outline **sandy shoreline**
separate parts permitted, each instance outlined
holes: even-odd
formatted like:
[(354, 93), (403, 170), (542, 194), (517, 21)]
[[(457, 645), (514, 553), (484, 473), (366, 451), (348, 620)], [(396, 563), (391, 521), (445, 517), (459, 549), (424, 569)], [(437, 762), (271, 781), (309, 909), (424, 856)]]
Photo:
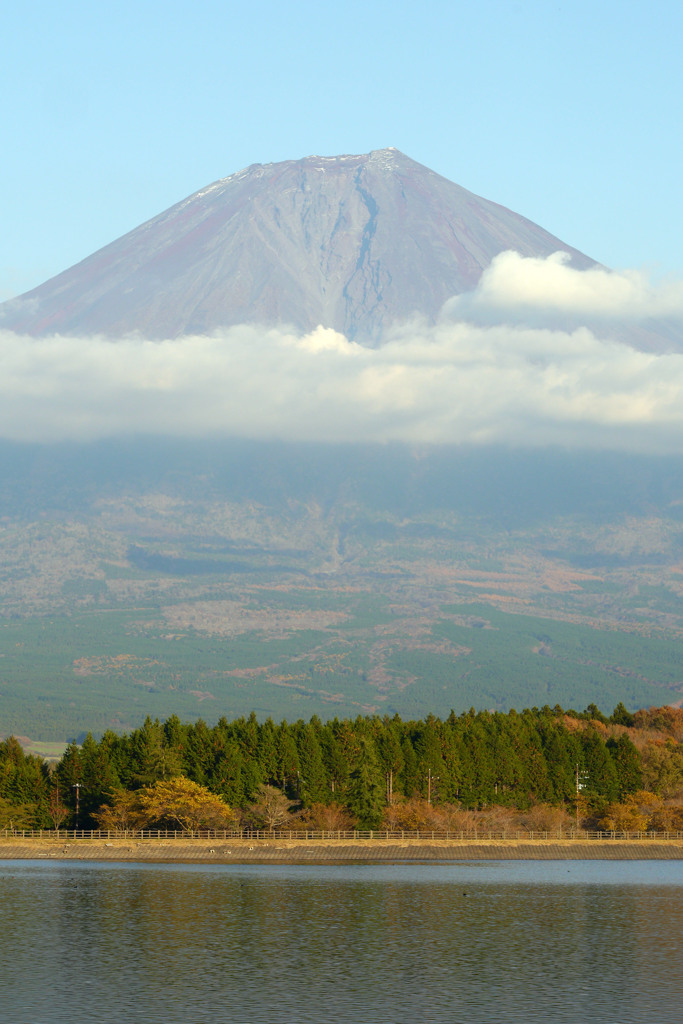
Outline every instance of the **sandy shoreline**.
[(291, 841), (273, 840), (137, 839), (25, 839), (19, 837), (0, 840), (0, 860), (31, 859), (181, 863), (205, 862), (220, 863), (315, 863), (492, 860), (683, 860), (683, 840), (535, 840), (342, 840)]

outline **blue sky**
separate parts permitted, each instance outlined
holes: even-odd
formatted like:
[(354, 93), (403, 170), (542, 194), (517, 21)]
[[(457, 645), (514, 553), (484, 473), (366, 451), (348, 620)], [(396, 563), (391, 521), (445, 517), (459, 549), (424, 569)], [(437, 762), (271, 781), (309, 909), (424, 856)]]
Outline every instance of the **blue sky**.
[(683, 87), (680, 48), (683, 8), (671, 0), (574, 2), (491, 0), (410, 3), (348, 0), (343, 4), (257, 2), (252, 3), (121, 0), (116, 4), (36, 1), (28, 9), (12, 4), (3, 19), (0, 191), (0, 299), (24, 291), (82, 258), (197, 189), (248, 164), (394, 146), (461, 185), (518, 211), (610, 267), (644, 267), (656, 275), (683, 276), (680, 187)]

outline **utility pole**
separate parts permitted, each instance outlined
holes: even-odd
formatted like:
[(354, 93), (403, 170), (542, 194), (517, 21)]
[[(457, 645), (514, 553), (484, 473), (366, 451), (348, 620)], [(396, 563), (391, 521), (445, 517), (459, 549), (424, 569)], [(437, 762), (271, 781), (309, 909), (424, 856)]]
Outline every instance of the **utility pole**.
[(386, 776), (386, 798), (388, 806), (393, 804), (393, 769), (390, 769)]
[(579, 809), (580, 791), (584, 788), (587, 777), (586, 773), (580, 771), (578, 762), (575, 771), (576, 795), (576, 830), (579, 831)]
[(576, 798), (575, 802), (576, 808), (576, 830), (579, 831), (579, 785), (580, 787), (579, 778), (579, 766), (577, 762), (576, 767)]
[(75, 829), (78, 830), (79, 824), (79, 797), (81, 785), (78, 781), (72, 787), (76, 793), (76, 806), (75, 825)]
[(427, 779), (428, 783), (428, 800), (427, 798), (428, 805), (431, 805), (431, 797), (432, 781), (439, 781), (439, 776), (432, 776), (431, 768), (428, 768), (428, 775)]

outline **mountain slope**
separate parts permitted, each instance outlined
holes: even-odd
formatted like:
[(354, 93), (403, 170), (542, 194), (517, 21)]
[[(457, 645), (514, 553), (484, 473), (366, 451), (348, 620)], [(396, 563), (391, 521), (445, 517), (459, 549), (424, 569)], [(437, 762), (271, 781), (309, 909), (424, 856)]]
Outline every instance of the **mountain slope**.
[(58, 333), (118, 335), (138, 331), (149, 337), (169, 337), (208, 332), (239, 323), (283, 324), (307, 331), (322, 323), (358, 340), (374, 343), (389, 324), (418, 314), (433, 321), (446, 299), (471, 289), (496, 254), (510, 248), (524, 255), (546, 256), (560, 249), (570, 253), (573, 265), (584, 269), (594, 262), (528, 220), (495, 203), (480, 198), (391, 148), (359, 156), (318, 157), (250, 167), (207, 186), (34, 290), (0, 307), (0, 323), (6, 328), (35, 335)]

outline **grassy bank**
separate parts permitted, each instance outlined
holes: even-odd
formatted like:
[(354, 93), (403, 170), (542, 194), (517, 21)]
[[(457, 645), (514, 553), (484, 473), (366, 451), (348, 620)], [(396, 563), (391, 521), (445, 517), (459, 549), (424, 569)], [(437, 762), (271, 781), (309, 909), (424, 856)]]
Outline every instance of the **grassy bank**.
[(28, 839), (18, 836), (0, 839), (0, 860), (14, 859), (151, 862), (273, 863), (307, 863), (496, 860), (594, 860), (598, 859), (623, 860), (683, 859), (683, 839), (526, 839), (429, 840), (403, 839), (312, 840), (305, 838), (286, 840), (254, 839), (206, 839), (192, 838), (164, 839), (139, 838), (89, 839), (67, 839), (51, 837)]

